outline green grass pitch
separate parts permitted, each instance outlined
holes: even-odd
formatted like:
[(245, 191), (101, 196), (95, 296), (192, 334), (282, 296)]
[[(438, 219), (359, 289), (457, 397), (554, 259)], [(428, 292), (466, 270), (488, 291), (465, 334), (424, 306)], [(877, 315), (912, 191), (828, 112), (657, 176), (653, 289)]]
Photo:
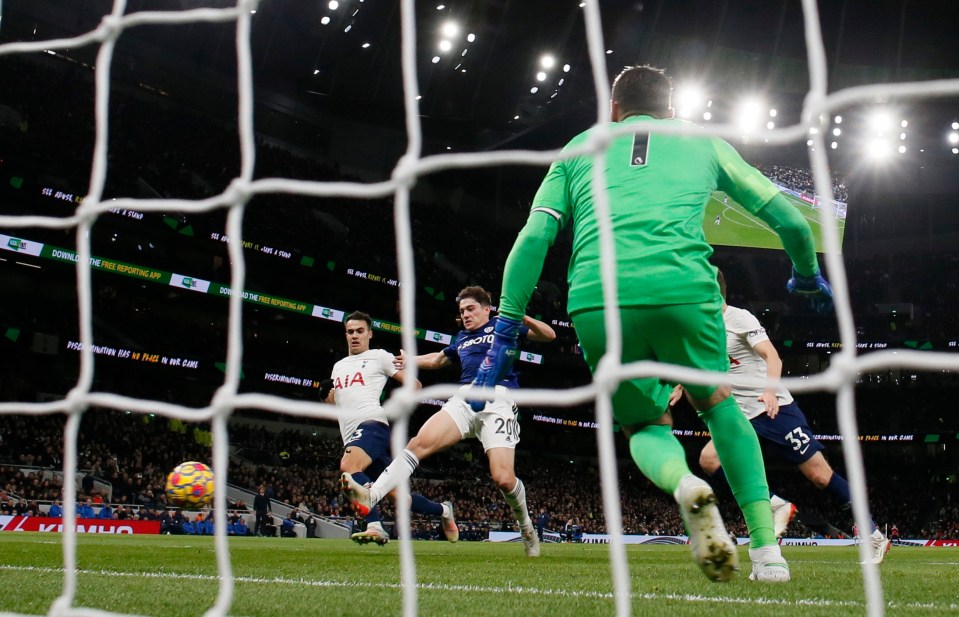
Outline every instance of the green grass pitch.
[[(416, 542), (414, 546), (421, 616), (607, 616), (615, 613), (608, 549), (605, 545), (544, 545), (540, 559), (526, 559), (521, 544)], [(744, 569), (730, 584), (708, 582), (693, 563), (687, 546), (632, 546), (627, 546), (634, 616), (764, 615), (866, 615), (865, 595), (855, 548), (783, 547), (795, 580), (783, 586), (749, 582), (746, 547), (740, 548)], [(242, 617), (290, 615), (359, 616), (402, 615), (398, 544), (358, 546), (346, 540), (230, 538), (236, 592), (229, 614)], [(213, 537), (169, 536), (82, 536), (78, 536), (78, 607), (162, 617), (199, 616), (214, 604), (218, 587)], [(930, 615), (959, 614), (955, 575), (959, 570), (959, 550), (946, 548), (894, 547), (880, 570), (888, 615)], [(0, 613), (45, 614), (62, 588), (62, 555), (57, 534), (5, 533), (0, 538)]]
[[(764, 223), (755, 216), (747, 212), (730, 198), (728, 205), (723, 204), (724, 193), (718, 192), (713, 194), (707, 206), (704, 222), (704, 228), (708, 242), (713, 245), (782, 249), (782, 244), (778, 236)], [(784, 193), (787, 199), (796, 206), (808, 221), (814, 237), (817, 252), (824, 252), (824, 246), (819, 218), (819, 210), (814, 209), (808, 203)], [(838, 219), (838, 233), (841, 247), (845, 226), (845, 219)], [(715, 224), (718, 216), (720, 223)]]

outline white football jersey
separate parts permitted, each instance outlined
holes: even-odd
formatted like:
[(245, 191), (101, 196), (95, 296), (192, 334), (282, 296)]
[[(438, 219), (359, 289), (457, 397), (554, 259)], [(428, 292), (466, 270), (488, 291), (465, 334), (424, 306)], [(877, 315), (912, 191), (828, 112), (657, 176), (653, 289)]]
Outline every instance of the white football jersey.
[(398, 372), (393, 363), (393, 354), (381, 349), (370, 349), (360, 354), (348, 356), (334, 364), (331, 377), (333, 384), (336, 405), (349, 411), (348, 416), (339, 420), (342, 439), (346, 443), (361, 423), (372, 420), (389, 424), (380, 402), (381, 395), (388, 379)]
[[(766, 331), (755, 316), (747, 310), (728, 305), (723, 314), (727, 337), (727, 351), (730, 361), (730, 374), (737, 376), (746, 376), (764, 379), (767, 377), (767, 365), (764, 359), (755, 351), (754, 346), (760, 342), (769, 340)], [(758, 399), (765, 389), (761, 386), (750, 386), (732, 385), (732, 391), (747, 417), (751, 419), (765, 413), (765, 405)], [(794, 398), (781, 384), (776, 392), (780, 406), (792, 403)]]

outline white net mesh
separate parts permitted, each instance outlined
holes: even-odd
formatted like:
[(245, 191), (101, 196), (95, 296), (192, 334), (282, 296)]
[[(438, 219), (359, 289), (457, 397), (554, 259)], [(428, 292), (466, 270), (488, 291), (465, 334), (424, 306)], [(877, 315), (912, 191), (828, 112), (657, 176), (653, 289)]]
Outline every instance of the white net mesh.
[[(583, 148), (567, 151), (506, 151), (423, 156), (415, 52), (417, 35), (413, 0), (401, 0), (403, 78), (408, 145), (389, 181), (369, 184), (346, 182), (311, 182), (273, 178), (254, 180), (253, 88), (250, 31), (258, 0), (239, 0), (234, 7), (126, 14), (126, 1), (116, 0), (111, 13), (94, 30), (73, 38), (0, 45), (0, 55), (99, 45), (95, 77), (95, 145), (88, 194), (72, 217), (0, 216), (0, 227), (76, 228), (77, 268), (81, 352), (79, 380), (65, 399), (46, 403), (1, 403), (0, 414), (68, 414), (65, 432), (64, 477), (63, 590), (49, 614), (112, 614), (73, 606), (77, 589), (76, 506), (77, 437), (83, 411), (93, 405), (213, 424), (213, 469), (228, 468), (226, 422), (235, 409), (257, 408), (295, 416), (337, 419), (336, 409), (262, 394), (239, 394), (242, 295), (230, 295), (226, 378), (207, 407), (199, 409), (92, 391), (93, 375), (90, 230), (97, 217), (110, 210), (202, 212), (227, 208), (232, 290), (244, 289), (245, 265), (242, 244), (242, 227), (245, 205), (255, 195), (272, 193), (363, 198), (393, 196), (401, 298), (402, 346), (408, 355), (415, 354), (415, 278), (410, 217), (410, 190), (420, 176), (447, 169), (512, 164), (544, 166), (559, 158), (588, 154), (600, 156), (615, 130), (599, 131)], [(235, 21), (241, 171), (223, 193), (204, 200), (128, 199), (102, 200), (106, 176), (111, 61), (118, 38), (129, 28), (140, 25)], [(826, 207), (819, 210), (826, 246), (827, 271), (834, 290), (842, 346), (826, 372), (803, 379), (784, 379), (782, 383), (796, 391), (825, 390), (837, 393), (837, 411), (846, 466), (853, 494), (853, 510), (858, 529), (869, 529), (865, 480), (854, 407), (854, 386), (858, 374), (882, 367), (959, 370), (959, 362), (951, 355), (916, 351), (878, 352), (859, 357), (836, 224)], [(691, 383), (729, 382), (727, 376), (647, 362), (623, 365), (618, 361), (622, 344), (618, 315), (607, 312), (608, 351), (589, 386), (563, 391), (529, 389), (509, 393), (516, 403), (563, 406), (595, 401), (603, 498), (610, 548), (617, 616), (631, 614), (630, 584), (624, 544), (612, 431), (611, 394), (622, 379), (655, 376)], [(832, 93), (827, 92), (827, 67), (816, 1), (802, 0), (810, 85), (800, 123), (768, 133), (768, 144), (785, 144), (807, 139), (826, 113), (876, 98), (934, 97), (959, 94), (959, 79), (862, 86)], [(589, 55), (597, 98), (596, 123), (605, 127), (609, 94), (599, 3), (588, 0), (584, 7)], [(394, 420), (393, 451), (402, 449), (408, 437), (407, 419), (419, 400), (449, 397), (457, 393), (457, 385), (437, 385), (415, 392), (410, 379), (387, 401), (386, 410)], [(416, 615), (418, 606), (415, 566), (410, 541), (409, 507), (399, 506), (398, 515), (403, 590), (403, 615)], [(226, 615), (231, 605), (234, 586), (224, 517), (216, 517), (215, 540), (220, 590), (210, 616)], [(604, 190), (596, 193), (602, 244), (605, 305), (614, 307), (617, 296), (608, 201)], [(884, 614), (883, 595), (876, 566), (871, 563), (866, 543), (861, 543), (860, 554), (869, 616)], [(831, 200), (832, 190), (823, 131), (817, 131), (810, 156), (817, 194)], [(225, 474), (216, 475), (215, 510), (226, 511)], [(741, 131), (730, 125), (713, 125), (707, 132), (735, 140)], [(594, 186), (604, 187), (603, 165), (594, 165)], [(398, 504), (407, 504), (408, 485), (402, 485)], [(664, 132), (689, 132), (683, 126)], [(415, 379), (416, 366), (407, 367)]]

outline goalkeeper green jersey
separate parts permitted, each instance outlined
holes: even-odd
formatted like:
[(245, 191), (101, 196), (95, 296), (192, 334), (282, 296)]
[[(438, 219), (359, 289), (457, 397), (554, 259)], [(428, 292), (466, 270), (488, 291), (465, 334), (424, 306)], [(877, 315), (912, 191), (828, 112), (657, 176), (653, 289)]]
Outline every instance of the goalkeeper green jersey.
[[(614, 138), (604, 157), (606, 180), (616, 253), (620, 307), (707, 302), (718, 297), (715, 268), (708, 261), (713, 251), (704, 236), (703, 219), (707, 204), (714, 190), (723, 190), (751, 213), (757, 213), (778, 194), (778, 189), (722, 139), (704, 136), (637, 134)], [(603, 307), (600, 262), (600, 243), (592, 181), (594, 157), (581, 156), (554, 162), (535, 196), (531, 211), (544, 211), (557, 219), (560, 228), (573, 224), (573, 244), (569, 272), (569, 314)], [(684, 121), (637, 116), (622, 121), (628, 124), (670, 125)], [(585, 142), (595, 127), (571, 139), (566, 151)]]

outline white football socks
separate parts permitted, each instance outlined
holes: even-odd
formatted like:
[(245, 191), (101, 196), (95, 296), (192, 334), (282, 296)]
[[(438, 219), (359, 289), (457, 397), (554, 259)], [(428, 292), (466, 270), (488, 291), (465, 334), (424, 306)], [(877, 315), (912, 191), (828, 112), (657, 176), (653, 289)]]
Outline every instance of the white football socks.
[(419, 459), (409, 449), (404, 449), (401, 455), (396, 459), (381, 473), (379, 477), (370, 487), (370, 494), (371, 504), (376, 504), (401, 483), (406, 481), (414, 472), (420, 463)]
[(521, 527), (531, 526), (532, 522), (529, 515), (526, 500), (525, 486), (521, 480), (517, 478), (516, 484), (511, 492), (502, 492), (506, 503), (510, 506), (513, 511), (517, 521)]

